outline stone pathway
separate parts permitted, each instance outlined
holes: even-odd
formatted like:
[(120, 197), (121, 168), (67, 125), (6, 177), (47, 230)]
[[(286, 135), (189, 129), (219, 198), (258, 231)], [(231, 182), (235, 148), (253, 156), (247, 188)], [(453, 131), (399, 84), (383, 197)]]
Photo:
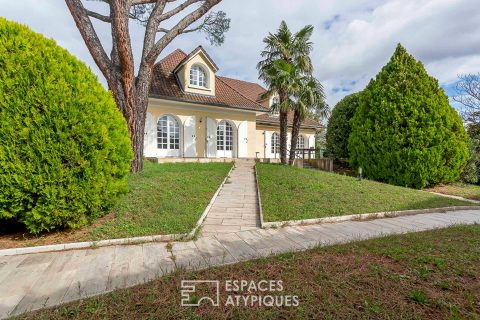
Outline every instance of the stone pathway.
[(208, 213), (203, 223), (201, 233), (203, 236), (207, 236), (249, 230), (254, 230), (260, 228), (259, 210), (254, 168), (255, 162), (252, 160), (240, 160), (235, 163), (235, 167), (230, 174), (229, 178), (220, 191), (216, 199)]
[(265, 230), (261, 229), (224, 233), (200, 237), (196, 241), (180, 242), (173, 242), (171, 248), (165, 243), (149, 243), (138, 245), (104, 247), (92, 249), (0, 257), (0, 318), (63, 303), (139, 284), (162, 276), (180, 267), (191, 269), (198, 269), (256, 258), (276, 253), (304, 250), (316, 245), (329, 245), (389, 235), (447, 227), (456, 224), (469, 224), (480, 223), (480, 210), (470, 210), (441, 213), (432, 213), (364, 221), (350, 221), (338, 223), (289, 227)]

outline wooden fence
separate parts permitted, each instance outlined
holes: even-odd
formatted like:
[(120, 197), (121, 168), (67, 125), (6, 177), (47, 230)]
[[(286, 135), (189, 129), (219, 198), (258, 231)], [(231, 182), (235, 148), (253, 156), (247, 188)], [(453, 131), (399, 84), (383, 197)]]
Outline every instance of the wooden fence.
[(319, 159), (296, 159), (294, 164), (297, 166), (302, 167), (312, 167), (320, 170), (327, 171), (333, 171), (333, 159), (327, 158), (321, 158)]

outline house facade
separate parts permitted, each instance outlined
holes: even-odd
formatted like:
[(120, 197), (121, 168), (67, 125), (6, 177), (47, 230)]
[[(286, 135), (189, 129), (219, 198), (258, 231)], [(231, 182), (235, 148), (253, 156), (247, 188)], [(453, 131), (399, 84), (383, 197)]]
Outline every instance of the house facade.
[[(266, 90), (260, 85), (217, 75), (218, 67), (202, 47), (197, 47), (189, 55), (180, 50), (175, 50), (155, 65), (150, 94), (145, 127), (144, 156), (150, 158), (263, 158), (270, 159), (279, 158), (279, 120), (277, 115), (271, 113), (270, 108), (277, 98), (273, 96), (262, 98)], [(306, 149), (315, 148), (315, 133), (322, 127), (319, 123), (307, 118), (302, 124), (297, 148)], [(292, 120), (293, 116), (289, 114), (289, 144)]]

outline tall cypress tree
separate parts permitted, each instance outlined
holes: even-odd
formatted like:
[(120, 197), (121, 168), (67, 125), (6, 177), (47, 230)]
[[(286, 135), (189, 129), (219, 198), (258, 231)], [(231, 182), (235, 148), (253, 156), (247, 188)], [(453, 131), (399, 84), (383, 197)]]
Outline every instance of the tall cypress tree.
[(432, 184), (450, 182), (458, 178), (466, 162), (468, 154), (466, 133), (459, 115), (454, 108), (450, 106), (448, 98), (438, 84), (436, 79), (428, 75), (422, 63), (418, 61), (399, 44), (390, 61), (368, 85), (361, 96), (357, 110), (352, 120), (352, 133), (350, 134), (348, 146), (351, 165), (355, 168), (362, 167), (366, 177), (397, 185), (421, 188)]

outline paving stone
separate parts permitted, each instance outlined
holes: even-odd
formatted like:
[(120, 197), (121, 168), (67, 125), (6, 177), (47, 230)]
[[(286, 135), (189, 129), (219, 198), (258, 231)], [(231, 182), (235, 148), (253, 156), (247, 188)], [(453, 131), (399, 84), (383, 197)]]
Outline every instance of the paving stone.
[(206, 225), (212, 224), (213, 225), (217, 225), (222, 224), (222, 223), (224, 219), (222, 218), (216, 218), (208, 217), (204, 220), (203, 224)]
[(258, 211), (254, 208), (227, 208), (226, 211), (226, 213), (238, 213), (243, 215), (244, 214), (256, 214), (257, 212)]
[(196, 245), (195, 245), (194, 241), (188, 241), (186, 242), (173, 242), (171, 243), (172, 247), (172, 251), (178, 251), (190, 249), (196, 249)]
[(281, 229), (279, 233), (283, 233), (285, 237), (290, 239), (295, 242), (300, 244), (305, 247), (308, 247), (307, 243), (314, 242), (318, 243), (317, 239), (311, 236), (308, 236), (308, 231), (303, 233), (303, 232), (300, 231), (292, 228), (289, 228), (282, 232)]
[(143, 265), (143, 250), (141, 245), (133, 245), (129, 246), (116, 246), (113, 261), (110, 272), (108, 278), (107, 286), (107, 290), (113, 290), (119, 288), (123, 288), (127, 286), (127, 283), (132, 283), (135, 281), (129, 281), (129, 276), (131, 272), (137, 272), (136, 266), (140, 264), (137, 260), (141, 260), (141, 263)]
[(219, 202), (215, 202), (212, 208), (244, 208), (244, 203), (242, 202), (243, 203)]
[(243, 241), (238, 235), (237, 233), (220, 233), (215, 236), (215, 238), (224, 245), (226, 241), (227, 242), (232, 242), (239, 241)]
[[(423, 214), (365, 221), (352, 221), (328, 224), (289, 227), (265, 230), (247, 226), (251, 223), (249, 219), (241, 226), (228, 226), (223, 230), (215, 230), (223, 226), (204, 225), (203, 228), (212, 228), (208, 233), (216, 236), (205, 237), (203, 232), (196, 241), (172, 242), (172, 253), (168, 251), (166, 243), (152, 243), (137, 245), (116, 246), (48, 253), (29, 254), (22, 256), (0, 257), (0, 318), (18, 314), (30, 310), (52, 306), (105, 292), (115, 288), (124, 288), (156, 278), (180, 268), (194, 270), (216, 265), (226, 264), (268, 255), (306, 249), (315, 246), (341, 243), (366, 238), (444, 227), (459, 223), (472, 224), (480, 221), (480, 211), (464, 211)], [(232, 232), (232, 227), (239, 231), (245, 227), (253, 230)], [(243, 216), (235, 221), (243, 223)]]
[(222, 245), (215, 237), (202, 237), (195, 241), (195, 243), (197, 248), (201, 253), (204, 257), (208, 257), (221, 256), (228, 253), (226, 249)]
[(213, 256), (203, 257), (205, 258), (205, 262), (207, 267), (211, 267), (216, 266), (229, 264), (238, 262), (240, 260), (238, 260), (228, 252), (225, 252), (225, 253), (219, 256)]
[(170, 258), (171, 253), (166, 249), (166, 245), (163, 243), (151, 243), (143, 245), (143, 260), (145, 268), (145, 278), (148, 280), (156, 279), (170, 272), (174, 269), (174, 265)]
[(202, 232), (213, 232), (218, 233), (222, 232), (225, 233), (236, 232), (241, 230), (241, 227), (239, 226), (234, 226), (214, 225), (205, 225), (203, 226), (202, 227)]
[(255, 250), (245, 242), (243, 240), (231, 241), (223, 241), (219, 240), (232, 256), (239, 261), (247, 260), (256, 257), (257, 255)]
[(382, 227), (383, 227), (389, 232), (393, 234), (400, 233), (401, 233), (407, 230), (407, 228), (405, 227), (398, 226), (388, 221), (391, 218), (387, 218), (385, 219), (378, 219), (370, 221), (369, 223), (375, 225)]
[(202, 254), (196, 249), (189, 249), (180, 251), (176, 252), (173, 252), (172, 260), (174, 264), (176, 269), (179, 268), (183, 268), (189, 270), (194, 270), (204, 268), (207, 266), (204, 258)]
[(11, 274), (15, 272), (17, 267), (23, 260), (27, 258), (27, 256), (25, 255), (21, 255), (17, 256), (13, 256), (3, 257), (1, 261), (2, 267), (0, 270), (0, 287), (2, 286), (2, 282), (6, 279), (11, 276)]
[(24, 295), (20, 294), (12, 296), (6, 296), (2, 294), (2, 297), (0, 297), (0, 319), (8, 318), (10, 316), (16, 315), (12, 313), (16, 306), (22, 299)]

